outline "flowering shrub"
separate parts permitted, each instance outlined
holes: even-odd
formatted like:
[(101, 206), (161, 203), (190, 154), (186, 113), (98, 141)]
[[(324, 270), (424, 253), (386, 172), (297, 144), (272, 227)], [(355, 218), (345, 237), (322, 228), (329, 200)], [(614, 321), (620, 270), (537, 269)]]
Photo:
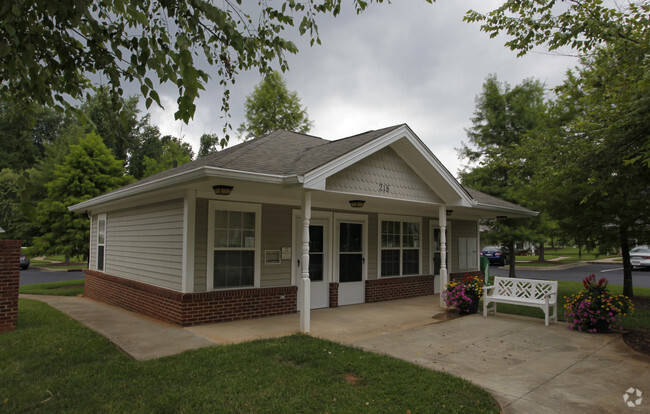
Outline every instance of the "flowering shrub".
[(462, 279), (451, 281), (446, 284), (445, 299), (446, 307), (454, 306), (461, 312), (466, 312), (467, 310), (473, 302), (474, 298), (478, 298), (477, 301), (483, 296), (483, 281), (477, 276), (467, 275)]
[(623, 295), (611, 295), (607, 289), (608, 281), (604, 278), (600, 279), (596, 284), (594, 273), (583, 280), (584, 290), (569, 297), (565, 297), (566, 301), (565, 306), (565, 319), (569, 329), (575, 329), (592, 333), (600, 331), (615, 330), (622, 330), (620, 323), (620, 315), (627, 315), (633, 312), (633, 305), (630, 299)]

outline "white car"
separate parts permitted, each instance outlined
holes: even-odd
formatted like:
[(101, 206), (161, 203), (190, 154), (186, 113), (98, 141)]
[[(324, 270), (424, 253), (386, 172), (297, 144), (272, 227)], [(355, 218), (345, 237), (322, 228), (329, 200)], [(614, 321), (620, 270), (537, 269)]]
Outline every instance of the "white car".
[(646, 246), (638, 246), (630, 250), (630, 255), (631, 263), (632, 267), (650, 267), (650, 247)]

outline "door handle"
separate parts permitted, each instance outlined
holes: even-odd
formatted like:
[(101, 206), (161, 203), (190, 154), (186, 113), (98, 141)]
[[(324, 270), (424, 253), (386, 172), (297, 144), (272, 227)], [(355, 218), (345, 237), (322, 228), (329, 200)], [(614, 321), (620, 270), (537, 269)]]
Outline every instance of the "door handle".
[(362, 264), (365, 264), (365, 257), (362, 257)]

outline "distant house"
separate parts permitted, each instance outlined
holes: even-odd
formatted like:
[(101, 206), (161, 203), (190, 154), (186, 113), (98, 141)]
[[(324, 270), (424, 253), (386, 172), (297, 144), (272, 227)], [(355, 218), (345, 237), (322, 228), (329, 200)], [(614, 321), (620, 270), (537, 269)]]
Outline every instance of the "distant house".
[(301, 311), (301, 329), (309, 331), (309, 309), (389, 300), (438, 293), (450, 274), (479, 273), (479, 219), (501, 216), (518, 217), (534, 216), (535, 212), (461, 186), (407, 125), (398, 125), (333, 141), (286, 131), (279, 131), (251, 140), (70, 207), (72, 211), (87, 213), (91, 218), (90, 267), (86, 274), (86, 296), (184, 326)]

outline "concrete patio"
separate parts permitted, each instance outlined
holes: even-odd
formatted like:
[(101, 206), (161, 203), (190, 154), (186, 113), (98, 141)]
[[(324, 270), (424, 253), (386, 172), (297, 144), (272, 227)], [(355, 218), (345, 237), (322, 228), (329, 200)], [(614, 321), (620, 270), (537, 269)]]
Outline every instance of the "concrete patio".
[[(635, 388), (650, 396), (650, 358), (631, 350), (624, 343), (620, 334), (587, 334), (570, 331), (561, 323), (553, 323), (547, 328), (542, 320), (501, 314), (484, 318), (480, 314), (458, 318), (438, 306), (438, 295), (417, 298), (316, 310), (312, 311), (312, 335), (399, 358), (429, 368), (462, 377), (488, 390), (499, 402), (506, 413), (534, 413), (579, 412), (601, 413), (650, 412), (650, 402), (642, 402), (641, 406), (629, 409), (622, 398), (627, 389)], [(32, 299), (41, 300), (64, 312), (105, 336), (136, 359), (151, 359), (202, 347), (289, 335), (298, 331), (299, 315), (294, 314), (185, 328), (174, 326), (84, 298), (28, 296)]]

